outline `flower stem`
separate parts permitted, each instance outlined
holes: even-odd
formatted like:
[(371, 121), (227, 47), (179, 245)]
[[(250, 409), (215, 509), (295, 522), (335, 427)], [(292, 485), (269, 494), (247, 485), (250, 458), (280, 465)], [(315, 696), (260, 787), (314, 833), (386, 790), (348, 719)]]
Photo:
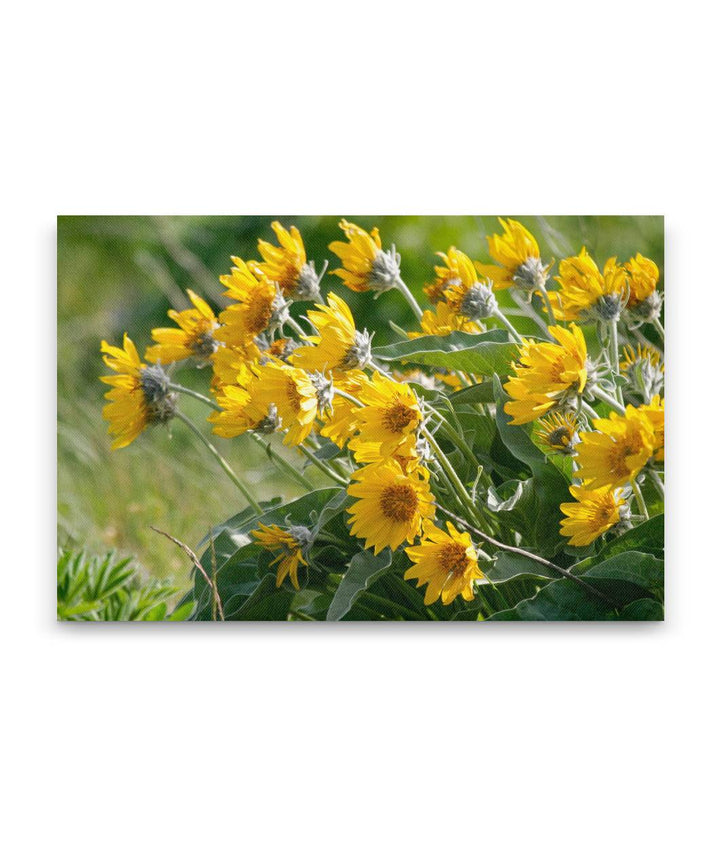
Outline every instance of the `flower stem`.
[(515, 294), (515, 292), (511, 289), (511, 297), (523, 314), (534, 321), (539, 327), (543, 334), (549, 336), (548, 325), (542, 317), (529, 302), (526, 303), (523, 298)]
[(625, 414), (625, 408), (621, 405), (611, 396), (603, 390), (597, 383), (592, 389), (592, 394), (608, 405), (617, 412), (623, 415)]
[(170, 390), (185, 394), (202, 402), (217, 412), (221, 412), (222, 408), (218, 404), (208, 397), (194, 390), (178, 384), (170, 383), (167, 385)]
[(309, 490), (315, 490), (314, 486), (302, 473), (295, 469), (292, 465), (273, 450), (269, 442), (266, 442), (252, 431), (246, 433), (248, 433), (252, 438), (266, 453), (268, 457), (278, 470), (295, 481), (303, 487)]
[(632, 489), (640, 511), (646, 520), (650, 519), (647, 507), (641, 490), (635, 479), (631, 479), (631, 483)]
[(548, 318), (549, 325), (555, 325), (556, 321), (549, 296), (544, 284), (539, 287), (539, 290), (542, 296), (547, 310)]
[(302, 444), (296, 446), (300, 452), (309, 460), (329, 477), (337, 483), (344, 487), (348, 486), (348, 480), (344, 478), (335, 472), (321, 460)]
[(665, 491), (663, 482), (658, 473), (651, 469), (648, 472), (648, 474), (660, 496), (660, 497), (664, 499)]
[(510, 321), (498, 307), (496, 307), (493, 313), (494, 317), (501, 321), (508, 330), (513, 340), (518, 344), (522, 344), (522, 338)]
[(215, 458), (228, 476), (239, 489), (249, 504), (258, 515), (264, 514), (263, 509), (253, 497), (249, 489), (214, 446), (195, 425), (194, 423), (181, 412), (177, 412), (176, 415), (201, 441)]
[(618, 323), (617, 319), (613, 319), (609, 324), (610, 344), (611, 351), (612, 369), (615, 375), (614, 382), (617, 400), (622, 404), (624, 403), (623, 399), (622, 390), (617, 378), (620, 374), (618, 337)]
[(656, 330), (663, 340), (664, 342), (665, 337), (665, 333), (664, 328), (659, 318), (654, 318), (652, 322)]
[(288, 325), (293, 331), (303, 339), (307, 335), (300, 325), (295, 319), (290, 316), (289, 315), (287, 319), (284, 323)]
[(418, 320), (421, 321), (423, 316), (423, 312), (410, 290), (401, 278), (398, 277), (395, 284), (397, 288), (405, 298)]

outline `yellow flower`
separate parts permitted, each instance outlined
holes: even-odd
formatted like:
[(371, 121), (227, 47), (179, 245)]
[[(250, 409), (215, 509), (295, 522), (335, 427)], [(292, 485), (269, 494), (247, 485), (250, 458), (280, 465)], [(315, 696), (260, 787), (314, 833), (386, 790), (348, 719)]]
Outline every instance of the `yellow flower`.
[(497, 302), (490, 283), (479, 281), (477, 271), (478, 263), (473, 263), (467, 255), (454, 247), (450, 247), (447, 253), (436, 253), (445, 262), (445, 266), (435, 266), (437, 278), (435, 283), (426, 289), (426, 293), (430, 292), (431, 299), (435, 302), (442, 300), (448, 307), (448, 316), (452, 313), (463, 317), (472, 323), (492, 315), (497, 307)]
[(317, 300), (320, 294), (319, 285), (319, 278), (315, 270), (313, 262), (308, 263), (302, 238), (297, 228), (293, 225), (288, 232), (279, 222), (275, 221), (271, 224), (280, 245), (275, 246), (264, 240), (258, 240), (258, 249), (264, 261), (251, 263), (256, 272), (268, 280), (277, 284), (285, 297), (292, 297), (299, 300)]
[(642, 396), (648, 403), (664, 386), (664, 364), (661, 354), (655, 349), (649, 346), (624, 346), (624, 359), (620, 364), (621, 371), (629, 381), (629, 390)]
[(146, 349), (145, 358), (148, 362), (166, 364), (194, 356), (202, 362), (212, 357), (219, 345), (213, 335), (219, 323), (209, 305), (193, 291), (188, 289), (187, 294), (195, 308), (180, 311), (168, 310), (168, 316), (177, 323), (178, 328), (153, 328), (151, 335), (156, 344)]
[(317, 306), (316, 310), (309, 311), (306, 315), (317, 331), (317, 335), (311, 335), (303, 337), (311, 344), (299, 347), (292, 354), (292, 364), (309, 371), (347, 371), (351, 369), (363, 369), (369, 362), (371, 357), (370, 338), (366, 331), (359, 333), (356, 329), (352, 314), (346, 303), (339, 297), (332, 293), (328, 294), (328, 305)]
[(415, 393), (407, 384), (394, 381), (374, 371), (372, 380), (364, 378), (357, 397), (365, 406), (357, 412), (359, 438), (350, 441), (350, 448), (355, 449), (357, 443), (378, 442), (381, 457), (390, 457), (401, 447), (414, 447), (416, 440), (416, 433), (422, 420), (422, 415)]
[(550, 326), (549, 331), (558, 343), (523, 341), (519, 359), (512, 366), (516, 374), (503, 386), (513, 400), (505, 404), (505, 412), (512, 417), (511, 425), (524, 424), (544, 415), (553, 408), (567, 409), (578, 405), (578, 397), (586, 387), (588, 375), (587, 348), (582, 331), (577, 325), (571, 324), (568, 330), (558, 326)]
[(538, 422), (538, 441), (551, 452), (567, 455), (572, 454), (578, 438), (578, 421), (572, 413), (561, 413), (553, 412)]
[(579, 255), (561, 261), (559, 267), (559, 276), (555, 277), (560, 286), (559, 291), (549, 293), (549, 298), (557, 320), (593, 320), (612, 321), (618, 318), (628, 299), (627, 273), (623, 265), (618, 265), (615, 257), (608, 259), (602, 274), (584, 246)]
[(579, 468), (575, 475), (591, 488), (618, 487), (625, 485), (633, 480), (653, 455), (655, 439), (653, 424), (647, 414), (628, 404), (624, 417), (612, 412), (609, 418), (599, 418), (592, 421), (596, 431), (580, 433), (580, 442), (577, 448), (577, 460)]
[(244, 346), (265, 331), (276, 327), (287, 319), (287, 307), (275, 284), (264, 277), (257, 277), (242, 259), (233, 256), (234, 266), (230, 274), (221, 276), (220, 281), (227, 289), (224, 295), (236, 301), (222, 312), (219, 319), (222, 325), (216, 337), (229, 346)]
[(424, 529), (423, 539), (419, 545), (405, 548), (405, 552), (414, 564), (403, 575), (406, 580), (417, 579), (417, 587), (427, 584), (424, 601), (427, 606), (440, 598), (445, 606), (450, 603), (460, 594), (467, 602), (474, 598), (472, 581), (484, 577), (477, 564), (477, 555), (468, 533), (459, 533), (452, 523), (447, 522), (447, 534), (441, 530), (431, 522), (426, 522)]
[(664, 400), (659, 395), (655, 395), (649, 405), (642, 405), (637, 409), (648, 418), (653, 428), (654, 435), (653, 444), (653, 456), (656, 461), (664, 461)]
[(114, 437), (111, 448), (116, 449), (126, 447), (147, 427), (154, 424), (164, 424), (175, 415), (176, 394), (170, 392), (168, 386), (169, 378), (159, 366), (150, 367), (141, 361), (132, 340), (125, 333), (122, 349), (102, 341), (101, 350), (105, 364), (117, 374), (104, 376), (99, 379), (112, 387), (104, 396), (110, 403), (103, 408), (103, 416), (109, 423), (108, 433)]
[(395, 551), (404, 541), (413, 541), (422, 530), (425, 521), (435, 517), (434, 498), (429, 489), (426, 470), (421, 468), (405, 474), (397, 461), (390, 460), (360, 468), (352, 476), (354, 482), (346, 489), (349, 495), (358, 499), (348, 510), (350, 515), (351, 534), (365, 540), (365, 549), (373, 548), (376, 555), (388, 546)]
[(218, 390), (225, 386), (235, 384), (239, 374), (245, 371), (247, 366), (258, 361), (262, 353), (252, 340), (243, 345), (227, 346), (220, 346), (211, 357), (213, 369), (213, 376), (210, 387), (214, 390)]
[(260, 528), (250, 533), (263, 548), (273, 553), (279, 554), (269, 565), (279, 564), (277, 570), (276, 587), (280, 587), (288, 574), (294, 588), (299, 591), (298, 572), (298, 564), (309, 565), (302, 554), (310, 542), (310, 531), (304, 527), (290, 527), (287, 531), (274, 524), (269, 526), (260, 522)]
[(358, 226), (343, 219), (339, 224), (348, 239), (347, 243), (340, 241), (333, 241), (328, 248), (341, 259), (343, 266), (330, 272), (339, 276), (347, 287), (356, 292), (374, 290), (382, 292), (394, 287), (400, 278), (400, 258), (393, 245), (390, 250), (383, 250), (378, 229), (374, 228), (370, 234)]
[(504, 234), (487, 236), (490, 254), (498, 265), (476, 263), (478, 273), (490, 279), (495, 289), (502, 289), (515, 286), (531, 292), (544, 287), (549, 267), (542, 264), (539, 248), (536, 239), (522, 224), (515, 220), (498, 218)]
[(218, 404), (223, 409), (219, 412), (214, 412), (207, 418), (213, 425), (213, 433), (228, 439), (238, 436), (249, 430), (253, 430), (263, 433), (272, 433), (281, 425), (275, 408), (269, 408), (266, 403), (260, 403), (255, 396), (253, 386), (256, 376), (248, 365), (241, 365), (233, 383), (218, 388), (215, 392)]
[[(325, 414), (320, 434), (329, 439), (342, 449), (358, 430), (358, 415), (361, 409), (356, 404), (340, 395), (335, 395), (332, 404), (332, 410)], [(337, 390), (347, 393), (355, 398), (359, 395), (366, 377), (361, 370), (351, 370), (334, 377), (334, 384)]]
[(596, 489), (580, 486), (570, 486), (570, 492), (577, 501), (562, 503), (559, 508), (566, 517), (561, 521), (560, 534), (570, 539), (569, 544), (575, 546), (586, 546), (620, 522), (621, 516), (625, 511), (625, 504), (620, 490), (607, 487)]
[(253, 398), (253, 404), (260, 407), (264, 412), (270, 412), (272, 407), (276, 408), (277, 414), (287, 432), (282, 443), (286, 445), (298, 445), (304, 441), (311, 431), (318, 413), (318, 390), (306, 371), (278, 362), (270, 362), (254, 370), (256, 374), (249, 391)]
[(461, 314), (456, 313), (447, 303), (442, 301), (437, 303), (436, 310), (426, 310), (423, 314), (421, 322), (422, 332), (408, 332), (408, 338), (413, 339), (425, 335), (445, 336), (457, 331), (471, 333), (480, 333), (484, 329), (482, 325)]
[(625, 266), (629, 275), (629, 288), (630, 294), (628, 305), (630, 309), (635, 309), (650, 297), (656, 290), (659, 277), (659, 269), (653, 261), (637, 253)]

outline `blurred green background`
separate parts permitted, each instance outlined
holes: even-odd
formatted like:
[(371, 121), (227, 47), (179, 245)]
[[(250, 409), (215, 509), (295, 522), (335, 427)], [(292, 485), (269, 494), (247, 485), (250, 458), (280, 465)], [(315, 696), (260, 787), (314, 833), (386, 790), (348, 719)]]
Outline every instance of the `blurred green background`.
[[(230, 517), (244, 504), (236, 489), (181, 423), (144, 432), (130, 447), (112, 453), (101, 412), (107, 387), (97, 379), (106, 372), (98, 349), (102, 338), (119, 345), (126, 330), (143, 354), (154, 326), (173, 326), (166, 316), (168, 308), (187, 309), (186, 288), (192, 288), (217, 308), (226, 305), (218, 277), (231, 269), (230, 255), (257, 259), (257, 238), (275, 241), (270, 225), (274, 219), (301, 229), (309, 259), (335, 267), (338, 259), (326, 248), (331, 241), (343, 238), (338, 226), (339, 217), (278, 215), (259, 217), (219, 217), (59, 216), (58, 223), (58, 546), (83, 547), (94, 553), (113, 549), (136, 558), (143, 574), (186, 584), (189, 564), (178, 548), (149, 528), (154, 525), (193, 546), (217, 523)], [(384, 246), (394, 243), (402, 256), (403, 277), (425, 309), (428, 305), (421, 287), (433, 279), (434, 252), (455, 245), (475, 259), (490, 262), (485, 236), (500, 230), (495, 216), (344, 216), (367, 229), (378, 225)], [(601, 267), (607, 257), (617, 255), (622, 262), (639, 251), (663, 267), (663, 217), (530, 217), (507, 215), (520, 220), (538, 239), (544, 260), (560, 260), (586, 246)], [(391, 292), (379, 297), (349, 292), (335, 276), (325, 275), (322, 291), (335, 290), (351, 305), (358, 326), (374, 331), (377, 346), (396, 339), (385, 319), (390, 318), (408, 331), (418, 326), (399, 293)], [(219, 448), (256, 491), (257, 499), (298, 496), (300, 488), (282, 481), (248, 437), (230, 441), (216, 439)], [(210, 369), (177, 368), (173, 376), (180, 382), (207, 391)], [(201, 403), (184, 398), (183, 409), (201, 425), (208, 414)], [(303, 459), (291, 450), (282, 452), (300, 467)], [(292, 307), (295, 316), (307, 311), (307, 303)], [(520, 319), (515, 319), (520, 330), (533, 330)], [(506, 308), (514, 305), (501, 295)]]

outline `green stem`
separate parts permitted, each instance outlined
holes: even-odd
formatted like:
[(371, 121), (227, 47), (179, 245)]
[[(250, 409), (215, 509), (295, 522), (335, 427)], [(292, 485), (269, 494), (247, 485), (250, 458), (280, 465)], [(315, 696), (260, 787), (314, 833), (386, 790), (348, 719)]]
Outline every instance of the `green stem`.
[(217, 412), (221, 412), (222, 408), (218, 404), (208, 397), (194, 390), (178, 384), (168, 383), (168, 389), (190, 396), (202, 402)]
[(494, 317), (501, 321), (508, 330), (514, 340), (518, 344), (522, 344), (522, 338), (518, 332), (509, 320), (497, 306), (493, 313)]
[(598, 413), (585, 401), (583, 400), (581, 404), (582, 409), (586, 411), (591, 418), (596, 419), (600, 418)]
[(549, 325), (555, 325), (556, 321), (549, 296), (544, 284), (539, 287), (539, 290), (543, 298), (547, 312)]
[(215, 458), (228, 476), (239, 489), (249, 504), (258, 515), (262, 515), (264, 512), (262, 508), (253, 497), (249, 489), (241, 479), (236, 474), (228, 463), (215, 447), (194, 424), (191, 420), (186, 417), (183, 413), (177, 411), (176, 415), (201, 441)]
[(614, 381), (616, 397), (621, 404), (624, 404), (622, 390), (617, 378), (620, 374), (618, 335), (618, 323), (616, 318), (609, 323), (612, 370), (616, 376)]
[(511, 297), (522, 313), (535, 322), (539, 327), (543, 334), (549, 336), (548, 325), (539, 313), (534, 308), (530, 302), (525, 302), (521, 296), (516, 295), (512, 289), (511, 292)]
[(302, 454), (330, 478), (337, 483), (345, 487), (348, 485), (348, 480), (342, 477), (334, 471), (322, 461), (318, 458), (308, 449), (303, 445), (301, 444), (296, 447)]
[(483, 523), (472, 500), (465, 487), (446, 456), (430, 431), (424, 427), (422, 432), (432, 449), (443, 470), (457, 492), (463, 506), (476, 523)]
[(305, 332), (296, 320), (290, 316), (284, 323), (288, 325), (296, 334), (300, 336), (302, 341), (307, 334)]
[(270, 460), (279, 471), (293, 479), (300, 485), (309, 490), (314, 490), (315, 486), (300, 472), (294, 468), (291, 464), (275, 452), (268, 441), (267, 443), (252, 431), (246, 432), (248, 433), (252, 438), (265, 452)]
[(625, 408), (621, 405), (611, 396), (603, 390), (597, 383), (592, 389), (592, 394), (597, 398), (598, 398), (623, 416), (625, 413)]
[(423, 312), (412, 293), (402, 279), (398, 277), (395, 284), (397, 288), (405, 298), (418, 320), (421, 321), (423, 316)]
[(652, 322), (656, 330), (663, 340), (664, 342), (665, 337), (665, 333), (664, 328), (659, 318), (654, 318)]
[(641, 489), (634, 479), (631, 482), (632, 489), (640, 511), (646, 520), (650, 519), (648, 511)]
[(664, 499), (665, 491), (663, 482), (658, 473), (653, 470), (649, 470), (648, 473), (653, 483), (661, 498)]

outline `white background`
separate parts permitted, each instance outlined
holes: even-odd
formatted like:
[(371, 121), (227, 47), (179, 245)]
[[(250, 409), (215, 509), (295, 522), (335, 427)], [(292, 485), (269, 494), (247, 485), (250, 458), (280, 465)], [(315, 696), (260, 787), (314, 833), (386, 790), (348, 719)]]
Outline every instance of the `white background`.
[[(706, 2), (426, 2), (158, 3), (15, 3), (3, 12), (2, 252), (3, 360), (3, 661), (1, 835), (7, 854), (392, 853), (584, 854), (707, 853), (716, 845), (718, 564), (717, 352), (719, 251), (717, 27)], [(55, 217), (57, 213), (282, 213), (664, 213), (667, 219), (668, 439), (668, 620), (651, 626), (232, 626), (56, 626), (54, 620), (54, 459)]]

